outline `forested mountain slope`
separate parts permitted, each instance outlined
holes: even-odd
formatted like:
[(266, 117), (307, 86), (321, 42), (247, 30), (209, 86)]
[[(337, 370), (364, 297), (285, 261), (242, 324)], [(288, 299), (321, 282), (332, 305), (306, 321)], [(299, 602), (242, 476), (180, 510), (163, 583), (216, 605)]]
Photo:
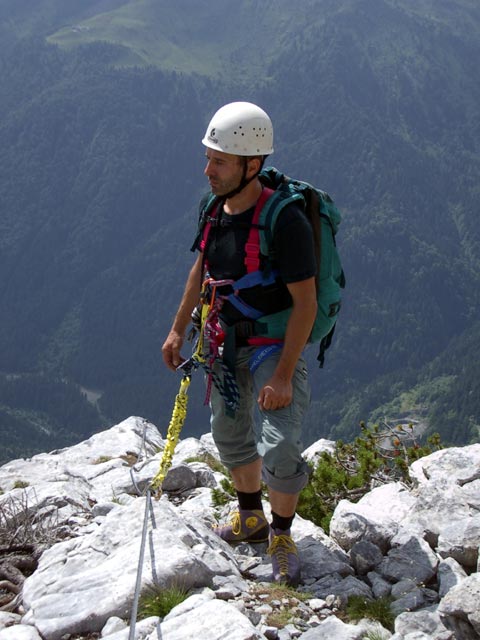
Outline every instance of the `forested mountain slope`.
[[(477, 210), (479, 175), (479, 7), (473, 0), (444, 3), (425, 0), (304, 1), (301, 11), (282, 0), (259, 2), (130, 1), (77, 2), (0, 0), (0, 69), (2, 76), (0, 137), (0, 441), (5, 444), (4, 458), (71, 442), (112, 421), (139, 413), (165, 429), (179, 378), (164, 370), (159, 352), (193, 256), (188, 251), (196, 227), (196, 202), (204, 189), (202, 135), (210, 114), (221, 104), (238, 98), (258, 102), (271, 114), (275, 127), (274, 166), (326, 188), (345, 215), (338, 237), (348, 282), (340, 324), (325, 370), (313, 373), (314, 402), (308, 424), (307, 441), (323, 436), (350, 437), (361, 419), (419, 412), (452, 443), (478, 438), (480, 399), (474, 387), (479, 373), (480, 235)], [(197, 434), (208, 429), (208, 412), (202, 408), (201, 374), (194, 382), (186, 431)]]

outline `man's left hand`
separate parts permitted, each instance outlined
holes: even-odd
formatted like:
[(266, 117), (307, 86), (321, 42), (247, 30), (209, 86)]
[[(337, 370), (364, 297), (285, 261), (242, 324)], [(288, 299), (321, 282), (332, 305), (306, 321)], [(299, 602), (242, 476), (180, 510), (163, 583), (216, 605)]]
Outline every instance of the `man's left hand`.
[(261, 390), (258, 397), (257, 402), (261, 410), (274, 410), (286, 407), (292, 402), (293, 390), (291, 381), (274, 375), (270, 379)]

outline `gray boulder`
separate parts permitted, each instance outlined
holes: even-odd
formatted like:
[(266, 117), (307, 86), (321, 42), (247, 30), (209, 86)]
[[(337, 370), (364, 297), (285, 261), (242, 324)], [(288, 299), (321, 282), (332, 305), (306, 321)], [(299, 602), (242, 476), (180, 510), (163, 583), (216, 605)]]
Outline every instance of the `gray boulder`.
[(451, 588), (439, 604), (438, 610), (444, 624), (447, 628), (453, 630), (461, 640), (478, 640), (480, 637), (480, 574), (476, 573), (464, 579), (460, 584)]
[(452, 558), (446, 558), (439, 563), (437, 574), (437, 578), (439, 583), (439, 588), (438, 590), (440, 598), (446, 595), (450, 589), (459, 584), (468, 576), (462, 566), (457, 561)]
[(410, 579), (418, 585), (423, 584), (427, 584), (435, 575), (439, 560), (426, 542), (420, 538), (412, 536), (407, 542), (390, 550), (377, 569), (378, 573), (386, 579), (397, 582), (406, 578)]
[(361, 627), (343, 622), (335, 616), (331, 616), (322, 622), (317, 626), (301, 635), (301, 640), (361, 640), (364, 636), (365, 632)]
[(415, 500), (401, 483), (392, 483), (375, 488), (356, 503), (341, 499), (335, 510), (330, 525), (330, 535), (344, 550), (349, 551), (356, 542), (367, 541), (377, 545), (383, 553), (389, 548), (391, 539), (399, 531), (399, 524), (410, 510)]
[(366, 575), (382, 562), (383, 557), (382, 553), (378, 546), (366, 540), (355, 543), (352, 547), (350, 553), (350, 561), (355, 570), (358, 575)]
[(452, 522), (443, 528), (438, 540), (438, 551), (441, 556), (445, 558), (450, 557), (455, 559), (463, 566), (472, 569), (476, 568), (479, 557), (480, 535), (480, 513), (472, 517), (464, 518)]
[(438, 613), (436, 610), (426, 610), (424, 611), (408, 612), (402, 613), (396, 617), (395, 624), (395, 632), (402, 638), (415, 637), (414, 633), (418, 638), (421, 633), (426, 639), (433, 640), (454, 640), (453, 632), (449, 630), (444, 626)]

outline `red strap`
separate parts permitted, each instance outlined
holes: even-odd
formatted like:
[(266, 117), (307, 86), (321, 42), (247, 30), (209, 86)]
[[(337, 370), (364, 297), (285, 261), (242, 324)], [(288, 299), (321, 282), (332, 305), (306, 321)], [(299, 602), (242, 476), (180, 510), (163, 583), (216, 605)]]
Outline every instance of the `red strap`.
[[(274, 190), (266, 187), (264, 187), (256, 204), (251, 226), (249, 231), (249, 235), (245, 247), (245, 256), (244, 263), (249, 274), (260, 269), (260, 237), (258, 225), (262, 209), (268, 199), (274, 192)], [(220, 205), (213, 208), (210, 215), (210, 219), (205, 225), (200, 243), (200, 249), (202, 252), (205, 250), (208, 236), (211, 226), (211, 220), (217, 216)]]
[(250, 337), (247, 339), (247, 343), (252, 346), (259, 346), (276, 344), (280, 344), (284, 342), (284, 338), (272, 338), (260, 336)]
[(202, 252), (204, 252), (207, 243), (207, 239), (212, 225), (211, 220), (217, 216), (220, 205), (219, 203), (217, 206), (213, 207), (211, 213), (210, 211), (209, 219), (204, 228), (202, 234), (202, 238), (199, 247)]
[(258, 224), (263, 207), (268, 199), (274, 192), (272, 189), (264, 187), (256, 205), (248, 238), (245, 247), (245, 254), (246, 252), (244, 263), (247, 269), (247, 273), (251, 273), (260, 269), (260, 236), (258, 226)]

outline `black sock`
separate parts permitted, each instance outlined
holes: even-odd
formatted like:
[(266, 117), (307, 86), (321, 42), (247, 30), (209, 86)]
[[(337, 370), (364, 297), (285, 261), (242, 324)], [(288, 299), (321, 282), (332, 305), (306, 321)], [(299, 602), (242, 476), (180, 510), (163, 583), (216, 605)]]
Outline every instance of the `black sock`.
[(278, 529), (284, 531), (286, 531), (290, 529), (295, 516), (295, 514), (289, 517), (283, 517), (279, 515), (272, 511), (272, 521), (271, 525), (272, 529)]
[(251, 493), (236, 491), (240, 510), (263, 510), (262, 502), (261, 498), (262, 496), (262, 492), (260, 489), (258, 492)]

